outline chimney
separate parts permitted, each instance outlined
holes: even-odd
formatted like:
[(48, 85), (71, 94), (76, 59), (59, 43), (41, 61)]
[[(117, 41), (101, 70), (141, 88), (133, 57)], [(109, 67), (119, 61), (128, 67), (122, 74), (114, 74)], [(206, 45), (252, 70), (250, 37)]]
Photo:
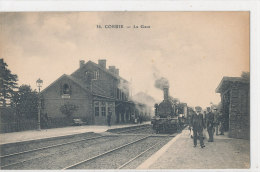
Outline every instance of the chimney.
[(101, 67), (106, 68), (106, 60), (105, 59), (101, 59), (97, 61), (99, 62), (98, 63)]
[(116, 70), (115, 66), (109, 66), (109, 71), (114, 74), (115, 74), (115, 70)]
[(163, 88), (164, 96), (164, 100), (168, 100), (169, 88), (168, 86), (164, 86)]
[(119, 75), (119, 69), (115, 69), (115, 73), (118, 77)]
[(80, 60), (79, 62), (80, 66), (80, 69), (83, 65), (84, 67), (85, 61), (84, 60)]

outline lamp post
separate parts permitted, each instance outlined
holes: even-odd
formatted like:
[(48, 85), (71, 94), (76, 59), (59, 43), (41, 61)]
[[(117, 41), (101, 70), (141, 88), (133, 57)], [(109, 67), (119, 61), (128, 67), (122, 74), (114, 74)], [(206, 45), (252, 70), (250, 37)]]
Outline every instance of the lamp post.
[(40, 92), (40, 88), (41, 88), (43, 84), (43, 80), (42, 80), (39, 78), (36, 82), (36, 84), (38, 88), (39, 92), (38, 97), (39, 102), (38, 103), (38, 130), (41, 130), (40, 121), (41, 105)]

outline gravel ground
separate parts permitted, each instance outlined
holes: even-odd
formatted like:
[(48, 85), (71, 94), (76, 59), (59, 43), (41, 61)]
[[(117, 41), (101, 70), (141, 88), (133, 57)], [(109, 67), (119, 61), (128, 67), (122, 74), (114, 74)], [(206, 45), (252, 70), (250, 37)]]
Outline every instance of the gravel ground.
[[(161, 147), (165, 142), (165, 138), (159, 137), (150, 137), (146, 139), (128, 146), (124, 148), (117, 150), (116, 151), (90, 161), (77, 166), (76, 169), (116, 169), (123, 164), (131, 159), (135, 157), (150, 147), (156, 144), (157, 143), (162, 142)], [(134, 168), (138, 165), (138, 161), (140, 164), (140, 159), (135, 161), (136, 162), (129, 166), (128, 165), (128, 169), (133, 168)], [(141, 158), (147, 158), (145, 155)], [(156, 150), (152, 149), (151, 152), (155, 151)], [(149, 155), (148, 152), (147, 155)]]
[[(112, 139), (112, 138), (105, 137), (101, 137), (101, 138), (79, 142), (74, 143), (50, 148), (36, 151), (23, 154), (21, 154), (4, 158), (1, 158), (1, 166), (8, 165), (6, 164), (11, 164), (22, 161), (27, 160), (35, 160), (39, 158), (48, 157), (55, 155), (58, 152), (64, 152), (69, 151), (69, 150), (79, 146), (80, 145), (84, 145), (91, 144), (93, 143), (106, 141)], [(90, 138), (89, 136), (88, 138)]]
[(130, 142), (136, 139), (141, 138), (141, 136), (124, 136), (116, 137), (107, 137), (89, 141), (72, 144), (60, 147), (50, 149), (42, 151), (38, 151), (34, 153), (25, 154), (22, 156), (15, 156), (11, 161), (20, 161), (24, 159), (30, 159), (32, 160), (22, 163), (18, 164), (8, 168), (9, 169), (28, 169), (26, 170), (33, 169), (62, 169), (67, 166), (71, 165), (75, 163), (94, 156), (114, 148)]
[(50, 146), (52, 145), (59, 144), (72, 141), (84, 139), (93, 137), (98, 136), (100, 136), (100, 134), (90, 132), (88, 133), (81, 134), (68, 136), (63, 137), (59, 137), (47, 139), (37, 140), (35, 141), (21, 142), (10, 144), (1, 145), (0, 148), (1, 152), (1, 156), (14, 153), (30, 150), (42, 147)]
[(171, 137), (164, 137), (166, 138), (162, 137), (164, 138), (160, 138), (160, 143), (156, 146), (139, 157), (133, 161), (122, 168), (123, 169), (135, 169), (143, 162), (151, 156), (166, 144), (173, 138)]

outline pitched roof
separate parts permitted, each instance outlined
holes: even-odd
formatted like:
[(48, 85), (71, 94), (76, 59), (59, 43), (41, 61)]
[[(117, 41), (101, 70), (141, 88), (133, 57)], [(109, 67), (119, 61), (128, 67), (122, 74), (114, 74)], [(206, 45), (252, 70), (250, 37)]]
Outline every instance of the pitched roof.
[(249, 84), (249, 80), (246, 79), (241, 77), (228, 77), (224, 76), (221, 81), (219, 85), (218, 86), (215, 91), (216, 93), (220, 93), (225, 90), (229, 87), (231, 83), (236, 82), (244, 83)]
[[(105, 72), (109, 74), (115, 78), (123, 80), (127, 82), (128, 82), (128, 81), (121, 77), (111, 72), (107, 69), (102, 67), (99, 65), (95, 63), (90, 60), (88, 62), (83, 65), (86, 66), (88, 64), (94, 65), (96, 67)], [(78, 71), (82, 69), (80, 68), (79, 68), (70, 75), (72, 75)]]
[(69, 79), (79, 86), (84, 90), (88, 92), (90, 92), (90, 89), (85, 86), (84, 83), (83, 83), (74, 77), (73, 77), (69, 75), (64, 74), (56, 80), (47, 87), (41, 91), (41, 94), (47, 90), (53, 85), (60, 80), (64, 78), (68, 78)]

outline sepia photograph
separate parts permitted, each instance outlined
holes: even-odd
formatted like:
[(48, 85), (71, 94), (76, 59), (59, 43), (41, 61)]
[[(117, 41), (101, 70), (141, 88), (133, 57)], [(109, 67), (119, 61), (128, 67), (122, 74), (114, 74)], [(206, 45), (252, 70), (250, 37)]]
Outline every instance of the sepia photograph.
[(23, 12), (0, 12), (0, 155), (0, 170), (90, 170), (127, 169), (138, 170), (215, 169), (249, 169), (252, 158), (250, 142), (250, 119), (250, 11), (111, 11)]

